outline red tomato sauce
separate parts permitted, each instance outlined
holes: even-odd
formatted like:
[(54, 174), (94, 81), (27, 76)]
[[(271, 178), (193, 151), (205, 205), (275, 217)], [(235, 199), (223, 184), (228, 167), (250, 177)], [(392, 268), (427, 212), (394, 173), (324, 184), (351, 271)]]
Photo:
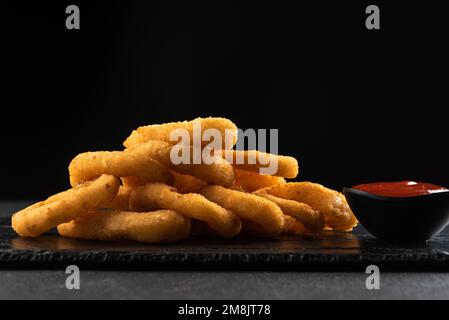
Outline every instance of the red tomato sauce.
[(364, 184), (360, 184), (351, 188), (381, 196), (392, 197), (412, 197), (436, 193), (449, 191), (449, 189), (443, 187), (428, 183), (417, 182), (411, 181), (403, 181), (399, 182), (379, 182)]

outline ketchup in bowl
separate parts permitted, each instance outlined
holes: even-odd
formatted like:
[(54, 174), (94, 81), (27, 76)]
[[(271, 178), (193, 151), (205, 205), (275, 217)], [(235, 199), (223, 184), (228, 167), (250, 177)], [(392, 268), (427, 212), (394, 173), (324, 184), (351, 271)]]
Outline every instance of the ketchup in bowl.
[(426, 195), (436, 193), (449, 191), (449, 189), (443, 187), (428, 183), (417, 182), (411, 181), (403, 181), (399, 182), (378, 182), (365, 184), (361, 184), (351, 187), (354, 189), (362, 191), (381, 196), (390, 197), (412, 197)]
[(406, 181), (398, 182), (377, 182), (357, 185), (350, 188), (344, 188), (343, 192), (353, 212), (360, 223), (375, 237), (391, 242), (416, 242), (421, 243), (440, 233), (449, 223), (449, 189), (429, 183)]

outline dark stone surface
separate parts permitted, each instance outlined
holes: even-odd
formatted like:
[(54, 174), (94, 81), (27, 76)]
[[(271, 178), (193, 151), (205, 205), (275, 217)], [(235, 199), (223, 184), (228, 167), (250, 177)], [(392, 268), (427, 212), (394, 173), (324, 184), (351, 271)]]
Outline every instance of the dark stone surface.
[(65, 285), (66, 278), (65, 267), (57, 270), (0, 270), (0, 299), (257, 299), (420, 299), (449, 299), (449, 273), (435, 272), (393, 272), (381, 271), (379, 290), (367, 290), (365, 284), (367, 276), (363, 269), (353, 272), (347, 272), (273, 271), (164, 271), (149, 271), (85, 270), (81, 268), (80, 275), (80, 290), (68, 290)]
[(328, 233), (317, 237), (307, 236), (286, 236), (279, 240), (273, 240), (249, 238), (236, 238), (228, 240), (213, 238), (192, 237), (186, 241), (177, 244), (151, 245), (128, 242), (103, 242), (72, 239), (60, 237), (53, 232), (38, 238), (19, 238), (9, 226), (9, 218), (0, 218), (0, 268), (55, 268), (72, 264), (93, 269), (155, 269), (218, 268), (289, 269), (294, 268), (330, 270), (357, 269), (370, 264), (375, 264), (383, 268), (406, 270), (436, 269), (445, 270), (449, 267), (449, 228), (426, 243), (409, 245), (388, 244), (371, 237), (361, 226), (352, 233)]
[[(32, 242), (19, 240), (8, 227), (3, 226), (0, 233), (10, 235), (1, 242), (0, 251), (4, 258), (17, 250), (19, 256), (28, 251), (28, 258), (42, 256), (53, 257), (45, 263), (38, 259), (35, 265), (37, 270), (30, 269), (30, 259), (11, 261), (8, 267), (0, 263), (4, 267), (0, 272), (0, 299), (449, 299), (449, 273), (445, 272), (385, 271), (381, 266), (380, 290), (366, 290), (365, 283), (368, 275), (364, 272), (366, 267), (361, 261), (353, 265), (352, 272), (336, 271), (341, 262), (325, 265), (329, 271), (306, 271), (294, 264), (285, 264), (289, 270), (276, 271), (272, 270), (255, 270), (255, 263), (240, 264), (241, 268), (236, 270), (227, 264), (220, 270), (188, 270), (187, 265), (178, 263), (175, 270), (164, 270), (168, 266), (160, 261), (157, 268), (146, 265), (140, 271), (132, 270), (98, 270), (108, 267), (108, 263), (97, 263), (94, 270), (87, 270), (85, 266), (80, 266), (81, 273), (80, 290), (68, 290), (65, 285), (67, 276), (63, 260), (54, 259), (60, 254), (66, 254), (73, 257), (73, 249), (69, 244), (74, 242), (54, 236), (47, 236), (37, 241), (42, 251), (34, 251)], [(416, 263), (421, 253), (426, 260), (428, 252), (446, 255), (446, 234), (429, 243), (429, 247), (405, 248), (384, 246), (368, 235), (356, 235), (340, 239), (339, 248), (332, 247), (324, 242), (320, 242), (321, 254), (334, 253), (338, 250), (354, 257), (360, 252), (365, 253), (367, 245), (375, 256), (385, 255), (386, 250), (393, 257), (403, 256), (404, 261), (412, 256), (416, 259), (411, 263), (412, 269), (422, 270), (422, 264)], [(84, 248), (86, 257), (99, 255), (98, 249), (104, 246), (115, 255), (118, 251), (132, 248), (136, 249), (136, 245), (83, 242), (74, 241), (78, 249)], [(10, 201), (12, 202), (0, 202), (0, 216), (7, 217), (14, 211), (30, 203)], [(273, 246), (268, 252), (284, 252), (292, 249), (292, 242), (278, 242), (276, 250)], [(153, 246), (138, 245), (138, 250), (148, 252)], [(122, 261), (121, 265), (130, 268), (135, 268), (134, 264)], [(293, 250), (305, 252), (306, 248), (295, 245)], [(205, 251), (212, 251), (215, 246), (208, 242)], [(267, 249), (254, 247), (258, 242), (253, 242), (250, 248), (267, 251)], [(308, 250), (316, 251), (310, 241)], [(59, 240), (63, 241), (60, 248), (56, 248)], [(265, 263), (270, 269), (277, 265)], [(433, 267), (446, 264), (433, 263)], [(404, 267), (408, 263), (400, 263)]]

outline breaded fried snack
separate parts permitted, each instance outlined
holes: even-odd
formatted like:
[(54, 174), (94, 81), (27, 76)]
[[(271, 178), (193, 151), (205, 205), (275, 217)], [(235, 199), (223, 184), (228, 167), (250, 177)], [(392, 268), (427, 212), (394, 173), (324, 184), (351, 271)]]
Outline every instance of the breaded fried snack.
[(271, 233), (274, 234), (279, 234), (282, 232), (284, 221), (282, 210), (274, 203), (262, 197), (256, 195), (229, 189), (215, 185), (211, 185), (201, 189), (201, 194), (211, 201), (216, 203), (225, 208), (232, 211), (239, 216), (244, 219), (250, 220), (260, 225)]
[(81, 153), (72, 160), (69, 166), (70, 183), (73, 186), (81, 182), (89, 180), (103, 174), (108, 174), (120, 177), (134, 176), (145, 182), (156, 182), (173, 183), (173, 177), (167, 168), (159, 162), (151, 157), (147, 149), (143, 148), (136, 148), (136, 149), (121, 151), (102, 151)]
[(161, 210), (150, 212), (134, 212), (115, 210), (100, 210), (102, 211), (91, 212), (83, 217), (70, 222), (58, 225), (57, 229), (60, 235), (66, 237), (96, 240), (107, 240), (111, 241), (120, 240), (132, 240), (147, 243), (167, 243), (180, 241), (186, 239), (190, 232), (190, 219), (172, 210)]
[[(172, 148), (177, 148), (164, 141), (149, 140), (151, 141), (140, 144), (131, 149), (126, 150), (130, 152), (137, 152), (140, 154), (144, 154), (151, 158), (156, 160), (171, 170), (186, 175), (190, 175), (208, 183), (229, 186), (234, 182), (234, 167), (218, 155), (212, 155), (211, 163), (207, 164), (200, 159), (199, 163), (193, 163), (193, 147), (189, 146), (184, 146), (184, 150), (190, 158), (184, 163), (174, 163), (173, 159), (175, 151), (172, 155)], [(153, 181), (156, 182), (164, 182), (162, 181)]]
[(235, 169), (256, 172), (260, 174), (272, 175), (287, 178), (294, 178), (298, 175), (299, 171), (298, 161), (294, 158), (289, 156), (276, 155), (255, 150), (242, 151), (244, 150), (222, 150), (216, 152), (233, 165)]
[(172, 171), (172, 173), (174, 177), (174, 186), (179, 193), (198, 193), (198, 191), (207, 185), (207, 183), (197, 178), (190, 175), (185, 175)]
[(306, 182), (292, 182), (290, 183), (276, 185), (262, 189), (257, 191), (257, 194), (262, 194), (267, 193), (275, 196), (281, 198), (293, 200), (307, 204), (315, 210), (317, 210), (323, 214), (326, 226), (338, 231), (349, 231), (357, 225), (357, 221), (350, 208), (343, 194), (316, 183)]
[(292, 217), (298, 220), (308, 229), (313, 232), (317, 232), (321, 231), (324, 227), (325, 223), (323, 215), (318, 211), (313, 209), (309, 205), (294, 200), (290, 200), (277, 197), (270, 194), (259, 193), (255, 192), (254, 194), (259, 195), (275, 203), (280, 207), (284, 214)]
[(46, 200), (33, 205), (13, 214), (12, 219), (12, 227), (20, 236), (27, 237), (36, 237), (58, 225), (86, 215), (89, 210), (94, 210), (100, 207), (105, 203), (111, 200), (116, 194), (120, 185), (120, 179), (109, 175), (101, 175), (98, 179), (80, 184), (71, 189), (52, 196)]
[(237, 141), (237, 127), (231, 120), (224, 118), (210, 117), (208, 118), (199, 118), (189, 121), (176, 122), (144, 126), (140, 127), (133, 131), (123, 144), (127, 148), (131, 148), (139, 144), (144, 143), (150, 140), (157, 140), (164, 141), (171, 144), (175, 144), (179, 141), (171, 141), (170, 136), (174, 130), (180, 129), (185, 131), (192, 139), (190, 144), (193, 144), (194, 130), (196, 124), (201, 142), (202, 146), (208, 145), (209, 141), (202, 141), (201, 137), (206, 130), (213, 129), (218, 130), (222, 138), (222, 144), (223, 148), (232, 148)]
[(285, 179), (282, 177), (273, 176), (269, 175), (262, 175), (255, 172), (239, 170), (235, 169), (235, 174), (236, 178), (231, 188), (232, 189), (249, 192), (251, 192), (273, 185), (282, 183), (286, 183)]
[(290, 216), (285, 215), (285, 220), (283, 233), (288, 234), (301, 235), (313, 233), (308, 229), (298, 220)]
[(137, 189), (130, 195), (130, 206), (132, 210), (140, 211), (160, 209), (170, 209), (175, 210), (189, 217), (203, 221), (207, 223), (209, 227), (219, 235), (225, 238), (231, 238), (240, 232), (241, 226), (240, 218), (232, 212), (208, 200), (200, 194), (191, 193), (185, 194), (177, 193), (175, 188), (169, 186), (161, 183), (151, 183)]
[(129, 210), (129, 199), (131, 192), (136, 188), (129, 186), (120, 186), (120, 187), (116, 195), (109, 201), (105, 202), (102, 206), (102, 208), (114, 209), (119, 210)]

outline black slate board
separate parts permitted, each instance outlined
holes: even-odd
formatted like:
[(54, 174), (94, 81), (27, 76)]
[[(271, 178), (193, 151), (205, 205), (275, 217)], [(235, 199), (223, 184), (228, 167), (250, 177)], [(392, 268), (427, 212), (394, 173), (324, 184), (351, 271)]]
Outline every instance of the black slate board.
[(425, 244), (403, 245), (393, 245), (382, 242), (372, 237), (360, 226), (351, 233), (329, 233), (318, 236), (286, 236), (279, 240), (271, 240), (241, 237), (228, 240), (215, 238), (193, 237), (186, 241), (178, 244), (150, 245), (128, 242), (115, 243), (72, 239), (60, 237), (53, 233), (34, 239), (18, 237), (11, 228), (7, 218), (0, 218), (0, 268), (58, 268), (72, 264), (91, 269), (185, 269), (189, 268), (238, 269), (310, 269), (331, 270), (352, 269), (363, 270), (367, 265), (375, 264), (383, 268), (414, 270), (432, 269), (449, 270), (449, 228)]

